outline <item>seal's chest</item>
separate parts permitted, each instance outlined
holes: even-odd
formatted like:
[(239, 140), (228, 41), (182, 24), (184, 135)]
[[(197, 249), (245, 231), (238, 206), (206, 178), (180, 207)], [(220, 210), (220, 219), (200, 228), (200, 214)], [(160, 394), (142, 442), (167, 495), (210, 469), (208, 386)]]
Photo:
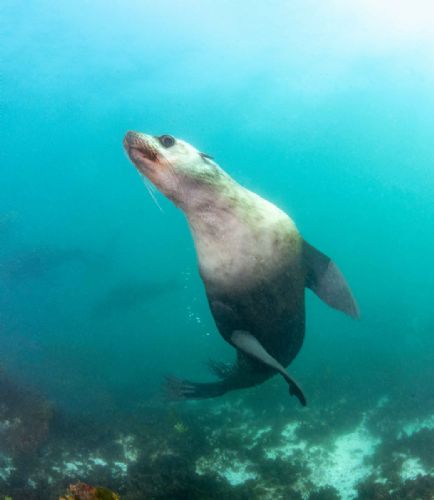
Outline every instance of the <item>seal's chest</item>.
[(254, 225), (237, 221), (231, 221), (224, 231), (220, 231), (214, 235), (199, 235), (195, 238), (201, 274), (205, 280), (231, 287), (255, 283), (261, 281), (274, 274), (284, 267), (290, 266), (292, 261), (297, 257), (297, 248), (298, 234), (291, 224), (260, 224)]
[(291, 218), (277, 207), (254, 193), (239, 187), (231, 195), (217, 200), (211, 199), (204, 210), (189, 213), (189, 221), (195, 242), (202, 278), (207, 282), (223, 288), (236, 288), (239, 284), (244, 288), (247, 284), (254, 286), (271, 276), (290, 268), (297, 261), (300, 247), (300, 236)]

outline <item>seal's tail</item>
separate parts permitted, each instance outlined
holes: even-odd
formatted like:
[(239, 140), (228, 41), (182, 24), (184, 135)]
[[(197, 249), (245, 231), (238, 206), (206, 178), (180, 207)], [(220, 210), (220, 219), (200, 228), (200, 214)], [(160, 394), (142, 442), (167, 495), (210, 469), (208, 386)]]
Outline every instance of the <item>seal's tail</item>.
[(171, 376), (167, 376), (164, 387), (166, 395), (169, 400), (205, 399), (217, 397), (222, 395), (226, 392), (226, 388), (222, 382), (200, 383), (190, 382), (192, 381), (182, 380)]

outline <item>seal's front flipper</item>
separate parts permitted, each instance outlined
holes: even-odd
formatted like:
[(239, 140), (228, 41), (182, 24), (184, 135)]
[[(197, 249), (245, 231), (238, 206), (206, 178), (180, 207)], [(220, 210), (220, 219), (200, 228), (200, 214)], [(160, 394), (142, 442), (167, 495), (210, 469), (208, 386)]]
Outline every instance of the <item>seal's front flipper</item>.
[(268, 353), (256, 338), (247, 331), (235, 330), (231, 337), (231, 341), (238, 349), (260, 361), (279, 372), (285, 379), (289, 386), (289, 391), (291, 395), (295, 395), (303, 406), (306, 406), (307, 402), (302, 390), (293, 378), (292, 379), (281, 364)]
[(343, 275), (332, 260), (309, 244), (303, 241), (303, 257), (307, 269), (306, 282), (306, 287), (310, 288), (320, 298), (330, 306), (343, 312), (354, 318), (359, 318), (359, 308)]

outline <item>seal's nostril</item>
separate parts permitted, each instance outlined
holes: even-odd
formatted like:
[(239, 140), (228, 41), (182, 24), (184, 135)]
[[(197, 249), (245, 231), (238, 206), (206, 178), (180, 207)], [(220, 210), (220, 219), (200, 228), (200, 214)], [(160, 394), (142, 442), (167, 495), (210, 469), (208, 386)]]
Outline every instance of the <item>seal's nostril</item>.
[(125, 134), (123, 142), (125, 146), (130, 145), (131, 145), (137, 141), (137, 133), (133, 131), (127, 131), (127, 133)]

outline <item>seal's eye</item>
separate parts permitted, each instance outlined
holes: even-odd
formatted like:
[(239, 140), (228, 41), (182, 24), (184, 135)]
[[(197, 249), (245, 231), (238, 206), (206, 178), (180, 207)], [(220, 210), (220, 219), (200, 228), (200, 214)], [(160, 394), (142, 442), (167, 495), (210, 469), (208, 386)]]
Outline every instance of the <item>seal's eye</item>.
[(158, 138), (158, 139), (161, 145), (165, 147), (166, 148), (172, 147), (175, 143), (175, 138), (169, 135), (163, 135)]

